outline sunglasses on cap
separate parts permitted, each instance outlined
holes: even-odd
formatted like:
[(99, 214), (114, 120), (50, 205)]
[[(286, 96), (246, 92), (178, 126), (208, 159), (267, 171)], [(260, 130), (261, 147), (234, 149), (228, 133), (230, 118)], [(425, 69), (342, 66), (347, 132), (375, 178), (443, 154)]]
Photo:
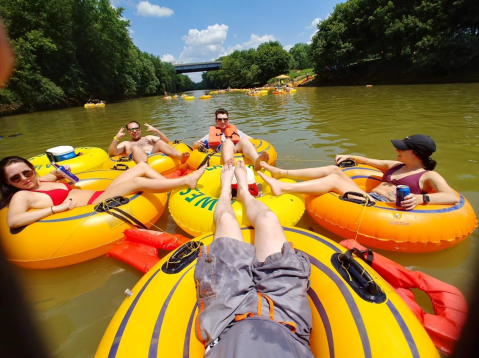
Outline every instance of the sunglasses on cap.
[(18, 174), (16, 174), (9, 178), (9, 181), (12, 183), (16, 183), (20, 182), (22, 174), (24, 176), (22, 177), (28, 178), (33, 176), (35, 172), (31, 169), (27, 169), (29, 170), (24, 170), (24, 171)]
[(229, 120), (229, 118), (227, 117), (225, 118), (216, 118), (216, 120), (221, 122), (221, 121), (225, 122)]

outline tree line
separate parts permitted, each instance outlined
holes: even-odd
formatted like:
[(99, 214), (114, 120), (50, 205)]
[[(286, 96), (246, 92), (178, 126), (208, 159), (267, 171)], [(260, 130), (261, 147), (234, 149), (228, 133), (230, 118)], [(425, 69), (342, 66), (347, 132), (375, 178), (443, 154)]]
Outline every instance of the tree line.
[(170, 92), (185, 91), (193, 88), (194, 84), (188, 76), (176, 74), (174, 66), (169, 63), (161, 62), (159, 57), (140, 51), (133, 43), (128, 31), (129, 22), (122, 17), (123, 8), (113, 8), (108, 0), (1, 0), (0, 5), (0, 15), (4, 23), (16, 56), (15, 68), (9, 83), (0, 93), (0, 115), (18, 111), (30, 111), (63, 107), (82, 104), (90, 98), (96, 98), (109, 101), (114, 100), (162, 94), (166, 91)]
[(292, 69), (299, 69), (312, 68), (312, 63), (310, 59), (310, 44), (299, 43), (292, 47), (288, 53), (278, 41), (270, 41), (265, 43), (260, 44), (257, 49), (237, 50), (229, 55), (219, 58), (222, 62), (220, 70), (202, 73), (202, 84), (204, 88), (224, 88), (228, 87), (239, 88), (251, 87), (265, 84), (271, 78), (281, 74), (286, 74)]
[(479, 60), (479, 2), (475, 0), (351, 0), (336, 6), (332, 14), (325, 20), (318, 24), (318, 32), (313, 38), (311, 50), (311, 59), (314, 63), (315, 71), (320, 79), (332, 79), (351, 72), (349, 68), (355, 64), (373, 59), (393, 63), (405, 72), (419, 72), (440, 75), (446, 75), (470, 69), (477, 68)]

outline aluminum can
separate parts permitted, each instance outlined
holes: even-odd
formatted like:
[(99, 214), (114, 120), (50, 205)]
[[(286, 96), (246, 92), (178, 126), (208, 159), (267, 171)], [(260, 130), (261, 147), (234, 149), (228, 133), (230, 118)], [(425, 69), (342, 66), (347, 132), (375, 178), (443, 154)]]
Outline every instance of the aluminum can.
[(401, 207), (401, 203), (404, 199), (404, 198), (410, 194), (410, 190), (409, 186), (405, 185), (398, 185), (396, 188), (396, 206)]

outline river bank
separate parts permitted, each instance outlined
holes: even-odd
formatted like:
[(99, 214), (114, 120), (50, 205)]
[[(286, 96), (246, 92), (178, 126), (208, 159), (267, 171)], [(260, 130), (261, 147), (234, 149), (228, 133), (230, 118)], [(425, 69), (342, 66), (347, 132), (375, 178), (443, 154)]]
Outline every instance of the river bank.
[(427, 84), (475, 83), (479, 82), (479, 66), (472, 66), (456, 73), (448, 73), (439, 71), (432, 69), (428, 71), (411, 69), (409, 65), (399, 60), (372, 60), (374, 61), (363, 62), (338, 70), (331, 69), (330, 71), (319, 75), (311, 82), (303, 86), (306, 87), (346, 86), (365, 85), (404, 85)]

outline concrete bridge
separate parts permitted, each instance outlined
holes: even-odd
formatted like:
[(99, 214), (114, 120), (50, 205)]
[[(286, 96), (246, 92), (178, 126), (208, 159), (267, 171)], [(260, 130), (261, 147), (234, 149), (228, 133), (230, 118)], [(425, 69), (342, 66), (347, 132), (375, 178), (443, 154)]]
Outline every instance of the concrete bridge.
[(215, 70), (219, 70), (221, 66), (222, 61), (212, 61), (208, 62), (191, 63), (185, 64), (174, 64), (175, 70), (176, 68), (176, 73), (202, 72)]

